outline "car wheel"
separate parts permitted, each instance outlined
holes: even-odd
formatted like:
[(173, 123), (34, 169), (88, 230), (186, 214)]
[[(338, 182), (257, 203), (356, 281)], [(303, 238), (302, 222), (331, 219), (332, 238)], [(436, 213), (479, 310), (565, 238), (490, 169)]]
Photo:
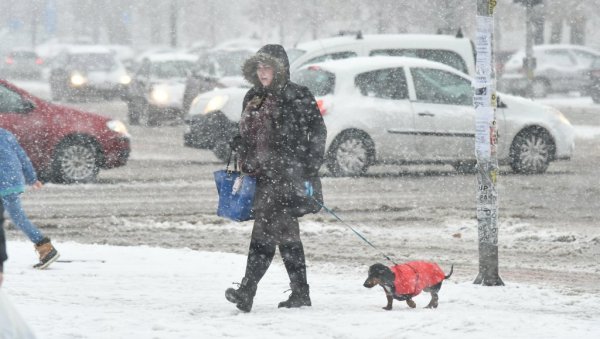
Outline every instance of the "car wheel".
[(346, 132), (337, 138), (332, 144), (328, 153), (328, 157), (327, 166), (332, 175), (337, 176), (358, 176), (363, 175), (371, 164), (371, 159), (374, 152), (374, 144), (368, 135), (358, 132)]
[(541, 98), (546, 97), (549, 88), (548, 84), (545, 80), (541, 79), (538, 79), (534, 80), (531, 86), (532, 92), (532, 96), (535, 98)]
[(55, 156), (53, 160), (53, 176), (55, 181), (65, 183), (84, 183), (94, 181), (99, 171), (98, 162), (98, 152), (96, 147), (93, 142), (87, 139), (76, 138), (64, 141), (60, 144), (55, 152)]
[(594, 103), (600, 103), (600, 89), (599, 89), (595, 86), (590, 89), (590, 95)]
[(140, 123), (140, 109), (139, 105), (136, 105), (134, 100), (127, 103), (128, 111), (128, 120), (130, 125), (139, 125)]
[(477, 162), (476, 160), (463, 160), (465, 161), (460, 161), (453, 164), (452, 165), (458, 173), (465, 174), (472, 174), (477, 172), (476, 168)]
[(511, 146), (510, 155), (510, 164), (513, 171), (517, 173), (530, 174), (542, 173), (546, 171), (553, 156), (555, 147), (552, 139), (547, 131), (541, 128), (533, 128), (520, 132), (515, 138)]

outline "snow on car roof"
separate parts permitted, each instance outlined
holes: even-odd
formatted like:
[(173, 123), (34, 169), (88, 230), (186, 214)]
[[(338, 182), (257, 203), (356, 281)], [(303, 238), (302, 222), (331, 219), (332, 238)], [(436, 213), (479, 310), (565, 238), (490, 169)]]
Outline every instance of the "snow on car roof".
[(87, 54), (104, 53), (113, 54), (113, 53), (110, 49), (105, 46), (97, 45), (69, 45), (64, 48), (65, 51), (72, 54)]
[(148, 55), (144, 57), (153, 62), (176, 61), (174, 60), (181, 61), (188, 61), (193, 62), (197, 61), (199, 57), (195, 54), (181, 53), (157, 53), (155, 54)]
[(430, 67), (448, 70), (452, 72), (462, 74), (462, 73), (451, 67), (441, 63), (419, 58), (405, 57), (375, 56), (373, 57), (358, 57), (336, 60), (325, 61), (321, 63), (309, 64), (302, 67), (302, 69), (313, 67), (318, 67), (336, 73), (356, 73), (388, 67), (399, 67), (403, 66), (414, 67)]
[(398, 41), (403, 41), (407, 43), (414, 42), (414, 43), (421, 42), (421, 43), (425, 40), (432, 42), (446, 42), (450, 40), (461, 39), (450, 35), (417, 34), (376, 34), (370, 35), (363, 35), (363, 39), (357, 39), (355, 35), (349, 36), (341, 36), (315, 40), (301, 43), (297, 45), (297, 49), (306, 50), (311, 50), (337, 46), (360, 42), (371, 43), (377, 44), (378, 43), (385, 43), (391, 41), (397, 42)]

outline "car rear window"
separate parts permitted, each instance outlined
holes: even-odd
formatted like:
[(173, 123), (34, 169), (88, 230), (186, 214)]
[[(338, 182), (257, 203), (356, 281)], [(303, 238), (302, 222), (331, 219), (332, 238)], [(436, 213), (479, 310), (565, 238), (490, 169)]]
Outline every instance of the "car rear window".
[(335, 85), (335, 75), (317, 67), (309, 67), (308, 69), (304, 69), (294, 72), (292, 76), (292, 81), (304, 86), (308, 87), (314, 96), (323, 96), (329, 94), (333, 94)]
[(465, 62), (460, 55), (453, 51), (437, 49), (380, 49), (370, 51), (370, 56), (401, 56), (421, 58), (442, 63), (450, 66), (464, 73), (469, 73)]
[(35, 52), (23, 51), (16, 51), (10, 53), (10, 57), (14, 58), (23, 59), (36, 59), (37, 57), (36, 53)]

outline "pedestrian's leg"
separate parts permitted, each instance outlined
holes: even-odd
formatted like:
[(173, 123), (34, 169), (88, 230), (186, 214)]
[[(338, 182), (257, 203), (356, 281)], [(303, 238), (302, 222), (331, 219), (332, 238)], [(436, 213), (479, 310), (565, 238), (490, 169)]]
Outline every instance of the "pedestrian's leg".
[(4, 206), (13, 222), (20, 230), (24, 232), (31, 241), (35, 244), (35, 248), (39, 256), (39, 262), (34, 265), (34, 268), (43, 269), (47, 268), (52, 263), (57, 260), (60, 256), (58, 252), (53, 246), (49, 238), (45, 237), (41, 232), (27, 217), (21, 205), (19, 194), (10, 194), (2, 197)]
[(34, 225), (31, 222), (26, 215), (22, 207), (19, 195), (17, 194), (10, 194), (2, 197), (5, 208), (14, 224), (35, 244), (40, 243), (44, 238), (44, 236), (40, 230)]
[(2, 227), (4, 223), (4, 209), (1, 197), (0, 200), (0, 227)]

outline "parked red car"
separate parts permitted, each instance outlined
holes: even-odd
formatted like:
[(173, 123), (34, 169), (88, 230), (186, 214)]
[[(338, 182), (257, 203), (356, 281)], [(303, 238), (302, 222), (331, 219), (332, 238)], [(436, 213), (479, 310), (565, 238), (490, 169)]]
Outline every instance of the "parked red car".
[(54, 104), (36, 97), (0, 78), (0, 127), (8, 130), (15, 134), (20, 143), (27, 153), (42, 180), (69, 183), (89, 182), (95, 180), (99, 170), (117, 167), (125, 165), (130, 153), (130, 138), (125, 125), (122, 122), (98, 115)]

